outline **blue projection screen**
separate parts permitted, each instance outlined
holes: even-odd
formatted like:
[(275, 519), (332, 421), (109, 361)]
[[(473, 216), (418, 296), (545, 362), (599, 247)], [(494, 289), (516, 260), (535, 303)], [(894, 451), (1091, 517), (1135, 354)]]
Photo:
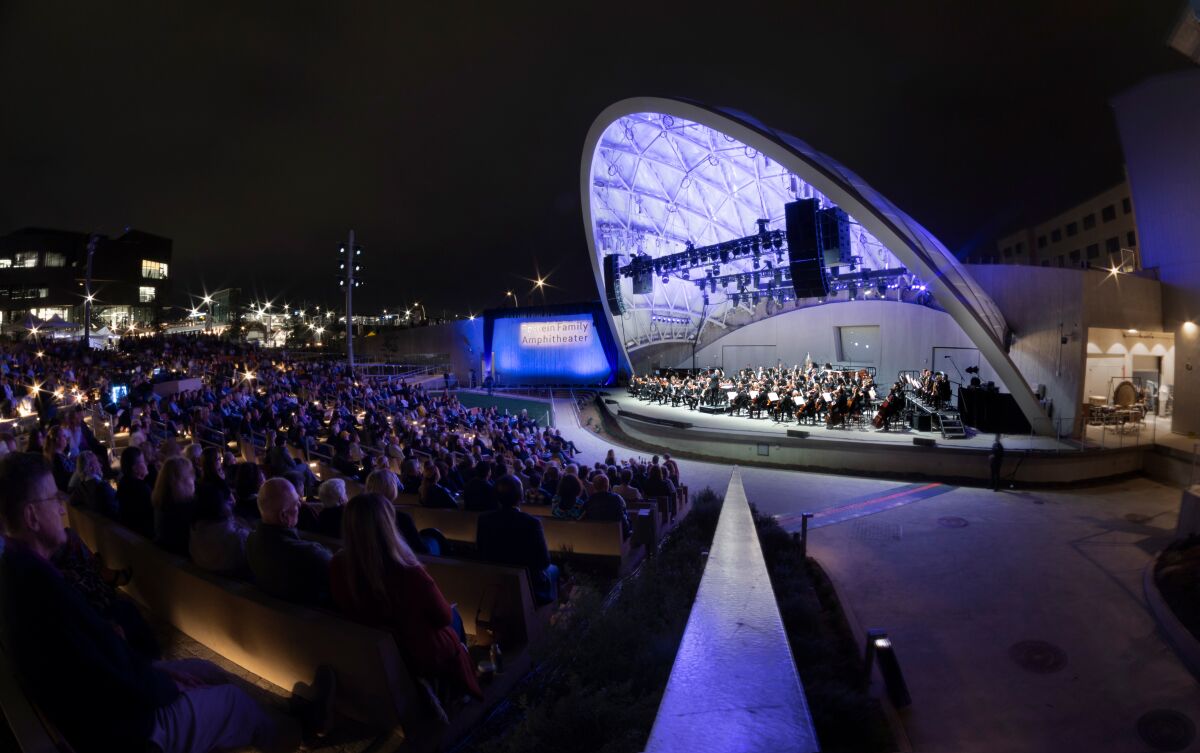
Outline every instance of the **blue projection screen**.
[(606, 384), (612, 380), (612, 367), (606, 354), (603, 340), (592, 313), (507, 317), (495, 319), (492, 340), (493, 357), (498, 380), (502, 384)]

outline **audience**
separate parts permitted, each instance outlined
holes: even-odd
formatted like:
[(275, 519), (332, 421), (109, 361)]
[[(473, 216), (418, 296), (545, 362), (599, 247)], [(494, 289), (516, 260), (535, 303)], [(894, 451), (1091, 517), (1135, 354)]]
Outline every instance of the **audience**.
[(431, 463), (424, 468), (423, 480), (418, 494), (420, 506), (436, 508), (458, 509), (458, 505), (450, 492), (440, 483), (441, 475), (436, 465)]
[(619, 521), (622, 525), (623, 536), (628, 539), (632, 532), (632, 527), (629, 519), (625, 501), (622, 497), (609, 491), (609, 477), (602, 473), (597, 473), (592, 479), (593, 492), (587, 499), (584, 509), (584, 518), (589, 520), (612, 521)]
[(451, 692), (439, 694), (453, 698), (467, 693), (480, 700), (483, 696), (466, 649), (454, 628), (451, 608), (416, 556), (396, 530), (390, 502), (380, 495), (368, 493), (356, 496), (346, 507), (344, 517), (343, 550), (333, 557), (330, 569), (331, 588), (335, 602), (342, 611), (357, 620), (387, 628), (394, 634), (408, 670), (422, 680), (448, 684)]
[(120, 477), (117, 488), (117, 498), (119, 507), (118, 520), (124, 526), (147, 538), (154, 538), (154, 519), (155, 515), (152, 499), (152, 489), (146, 480), (149, 472), (143, 451), (136, 447), (127, 447), (122, 452), (120, 459)]
[(194, 516), (195, 498), (195, 475), (192, 464), (186, 459), (177, 457), (165, 461), (157, 479), (151, 498), (154, 510), (154, 542), (173, 553), (186, 557), (188, 553), (191, 523)]
[[(199, 659), (155, 663), (132, 648), (127, 640), (65, 579), (52, 561), (56, 551), (68, 542), (62, 523), (63, 502), (51, 469), (39, 455), (13, 452), (0, 461), (0, 511), (8, 541), (0, 561), (0, 614), (6, 650), (27, 693), (77, 753), (154, 750), (166, 753), (225, 750), (253, 746), (265, 751), (292, 751), (301, 743), (300, 723), (256, 703), (218, 667)], [(327, 670), (316, 684), (321, 703), (308, 706), (310, 729), (328, 728), (333, 685)]]
[(303, 540), (297, 535), (296, 526), (302, 504), (294, 486), (286, 479), (274, 478), (264, 482), (257, 499), (262, 522), (249, 534), (246, 544), (246, 554), (255, 583), (266, 592), (283, 599), (315, 606), (326, 606), (330, 604), (328, 571), (331, 553), (320, 544)]
[(325, 536), (337, 538), (342, 536), (342, 524), (344, 512), (344, 508), (347, 503), (347, 496), (344, 479), (332, 478), (321, 483), (318, 488), (318, 495), (321, 505), (321, 509), (317, 517), (317, 524), (314, 532)]
[(569, 474), (562, 477), (558, 485), (557, 493), (552, 501), (552, 513), (554, 517), (575, 520), (581, 519), (584, 515), (586, 501), (582, 496), (583, 488), (577, 475)]
[(496, 497), (500, 507), (497, 511), (481, 514), (478, 520), (476, 540), (479, 554), (484, 560), (525, 567), (529, 571), (534, 587), (535, 600), (542, 604), (556, 601), (558, 568), (551, 563), (541, 522), (536, 518), (520, 510), (523, 493), (520, 481), (512, 475), (500, 477), (495, 486)]
[(189, 551), (192, 561), (198, 566), (208, 571), (241, 577), (247, 576), (249, 571), (246, 559), (246, 542), (250, 529), (234, 518), (234, 501), (232, 491), (220, 485), (210, 484), (199, 487), (196, 495), (195, 518), (192, 524), (189, 542)]

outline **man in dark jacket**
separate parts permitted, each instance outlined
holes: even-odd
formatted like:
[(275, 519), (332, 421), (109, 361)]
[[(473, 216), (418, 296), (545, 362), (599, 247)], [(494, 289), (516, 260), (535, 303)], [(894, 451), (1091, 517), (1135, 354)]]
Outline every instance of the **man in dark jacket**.
[(587, 498), (584, 511), (584, 519), (588, 520), (611, 521), (618, 521), (622, 523), (622, 529), (623, 537), (628, 539), (632, 532), (632, 528), (624, 498), (609, 490), (609, 480), (607, 476), (601, 473), (597, 473), (592, 482), (593, 494)]
[(542, 604), (557, 600), (557, 567), (551, 563), (541, 523), (538, 519), (521, 511), (519, 507), (523, 499), (522, 485), (514, 475), (502, 476), (496, 483), (495, 489), (499, 510), (483, 514), (478, 518), (476, 544), (480, 557), (494, 562), (527, 567), (533, 582), (535, 600)]
[(118, 520), (122, 525), (147, 538), (154, 538), (154, 511), (151, 498), (152, 490), (147, 480), (149, 471), (143, 451), (136, 447), (127, 447), (121, 452), (120, 463), (121, 475), (117, 485)]
[(274, 478), (265, 482), (258, 493), (258, 505), (262, 519), (257, 528), (247, 537), (246, 554), (256, 585), (267, 593), (286, 600), (316, 606), (328, 606), (332, 604), (329, 589), (329, 568), (331, 553), (320, 544), (300, 539), (296, 530), (300, 514), (301, 502), (293, 484), (284, 478)]
[(0, 515), (9, 539), (0, 562), (0, 611), (4, 647), (26, 692), (78, 753), (157, 749), (166, 753), (231, 749), (253, 745), (272, 751), (293, 750), (299, 745), (299, 728), (294, 722), (261, 707), (216, 666), (201, 660), (152, 663), (133, 650), (50, 562), (55, 550), (66, 542), (62, 500), (46, 462), (39, 455), (13, 453), (0, 460)]
[(498, 509), (495, 497), (494, 486), (490, 480), (492, 469), (492, 462), (484, 460), (476, 464), (472, 477), (467, 483), (463, 492), (464, 509), (472, 511), (490, 511)]

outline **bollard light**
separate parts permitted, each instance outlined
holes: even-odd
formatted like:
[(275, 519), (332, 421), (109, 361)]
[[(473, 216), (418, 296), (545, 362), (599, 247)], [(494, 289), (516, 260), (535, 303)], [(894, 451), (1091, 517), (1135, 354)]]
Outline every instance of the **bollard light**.
[(868, 680), (874, 664), (877, 660), (890, 701), (896, 709), (905, 708), (911, 704), (911, 698), (890, 638), (886, 631), (878, 629), (867, 630), (867, 642), (864, 660), (865, 670)]

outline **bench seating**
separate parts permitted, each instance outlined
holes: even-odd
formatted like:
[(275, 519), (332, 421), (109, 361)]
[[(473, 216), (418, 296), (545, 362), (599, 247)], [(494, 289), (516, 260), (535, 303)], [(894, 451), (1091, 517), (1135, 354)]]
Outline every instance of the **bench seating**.
[[(457, 605), (466, 632), (479, 646), (498, 642), (505, 647), (505, 651), (537, 641), (548, 624), (552, 606), (537, 607), (534, 601), (528, 572), (522, 568), (494, 563), (428, 555), (417, 555), (448, 601)], [(300, 531), (301, 538), (318, 541), (334, 552), (341, 548), (341, 540)]]
[[(626, 572), (644, 552), (644, 548), (623, 537), (621, 524), (614, 521), (561, 520), (551, 517), (540, 517), (548, 548), (553, 558), (574, 557), (600, 561), (607, 567), (619, 572)], [(450, 541), (471, 548), (475, 547), (479, 512), (398, 504), (397, 507), (411, 516), (418, 529), (435, 528)]]
[[(384, 729), (427, 727), (428, 715), (412, 678), (408, 675), (391, 632), (356, 623), (333, 613), (288, 603), (261, 592), (251, 584), (211, 574), (157, 547), (150, 541), (90, 511), (70, 507), (68, 514), (72, 527), (89, 547), (103, 554), (109, 567), (131, 567), (135, 576), (125, 590), (153, 614), (234, 663), (286, 690), (311, 681), (321, 663), (335, 667), (339, 677), (339, 712)], [(487, 643), (494, 637), (506, 643), (505, 654), (513, 660), (528, 658), (519, 644), (540, 634), (539, 615), (535, 612), (527, 574), (523, 569), (485, 563), (425, 560), (429, 570), (448, 600), (459, 604), (467, 632), (476, 631)]]

